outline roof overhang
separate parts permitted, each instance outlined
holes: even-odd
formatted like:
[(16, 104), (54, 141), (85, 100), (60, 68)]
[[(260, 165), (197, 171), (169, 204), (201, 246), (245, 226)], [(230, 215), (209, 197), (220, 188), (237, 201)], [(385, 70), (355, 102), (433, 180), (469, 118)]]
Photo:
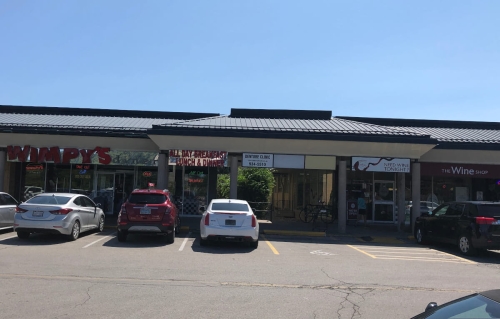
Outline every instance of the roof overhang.
[(10, 145), (15, 145), (22, 146), (29, 145), (33, 147), (50, 147), (57, 146), (61, 148), (93, 149), (97, 146), (102, 147), (109, 147), (113, 150), (134, 151), (152, 151), (156, 152), (159, 150), (157, 145), (153, 141), (148, 138), (142, 138), (106, 136), (93, 136), (93, 137), (77, 135), (38, 134), (10, 133), (0, 133), (0, 147), (4, 148)]
[(290, 154), (313, 155), (358, 156), (407, 158), (415, 159), (419, 158), (433, 148), (436, 144), (426, 143), (410, 143), (407, 141), (388, 140), (370, 141), (361, 138), (357, 140), (347, 139), (343, 140), (337, 139), (304, 139), (296, 135), (292, 135), (288, 138), (277, 138), (269, 135), (264, 138), (256, 136), (209, 136), (201, 134), (190, 134), (174, 135), (154, 134), (150, 132), (149, 136), (154, 143), (158, 146), (160, 150), (179, 149), (210, 150), (226, 151), (232, 153), (254, 152), (259, 153)]

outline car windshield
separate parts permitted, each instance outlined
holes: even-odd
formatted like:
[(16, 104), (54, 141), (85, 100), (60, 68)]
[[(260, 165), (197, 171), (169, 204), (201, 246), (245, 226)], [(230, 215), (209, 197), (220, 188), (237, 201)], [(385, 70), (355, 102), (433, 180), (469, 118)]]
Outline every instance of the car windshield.
[(500, 216), (500, 205), (479, 205), (478, 208), (478, 216), (491, 217)]
[(132, 193), (129, 198), (129, 203), (138, 204), (163, 204), (167, 200), (165, 195), (163, 194), (148, 194)]
[(211, 209), (213, 211), (231, 211), (248, 212), (249, 210), (248, 205), (243, 203), (213, 203)]
[(425, 318), (429, 319), (458, 318), (500, 318), (500, 304), (480, 295), (474, 295), (467, 298), (460, 300), (457, 302), (449, 305), (434, 312)]
[(72, 197), (64, 196), (36, 196), (26, 201), (26, 203), (33, 204), (61, 205), (67, 204), (71, 198)]

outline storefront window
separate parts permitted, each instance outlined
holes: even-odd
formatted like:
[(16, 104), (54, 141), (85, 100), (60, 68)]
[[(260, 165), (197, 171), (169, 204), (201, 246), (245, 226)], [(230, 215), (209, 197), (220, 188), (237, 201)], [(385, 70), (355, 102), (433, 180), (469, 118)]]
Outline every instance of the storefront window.
[(70, 192), (71, 174), (71, 168), (70, 164), (62, 164), (46, 163), (47, 170), (45, 186), (45, 192)]
[(45, 192), (45, 185), (46, 163), (23, 163), (24, 184), (21, 190), (21, 200), (25, 201), (41, 193)]
[(75, 193), (83, 194), (89, 196), (91, 195), (93, 189), (94, 183), (94, 169), (95, 165), (91, 164), (72, 164), (71, 171), (71, 187), (70, 192)]
[(149, 184), (150, 183), (157, 184), (158, 174), (158, 167), (145, 166), (143, 167), (139, 167), (138, 170), (137, 184), (137, 188), (142, 189), (147, 189)]
[(466, 201), (471, 200), (470, 192), (471, 190), (471, 178), (461, 178), (439, 177), (434, 177), (434, 192), (437, 197), (440, 204), (444, 202), (457, 201)]

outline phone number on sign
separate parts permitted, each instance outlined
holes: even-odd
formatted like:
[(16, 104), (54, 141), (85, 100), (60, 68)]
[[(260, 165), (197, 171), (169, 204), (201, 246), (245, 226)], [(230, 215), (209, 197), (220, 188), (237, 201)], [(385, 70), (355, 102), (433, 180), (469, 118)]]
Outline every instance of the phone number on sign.
[(267, 163), (263, 162), (250, 162), (249, 161), (248, 166), (261, 167), (267, 167)]

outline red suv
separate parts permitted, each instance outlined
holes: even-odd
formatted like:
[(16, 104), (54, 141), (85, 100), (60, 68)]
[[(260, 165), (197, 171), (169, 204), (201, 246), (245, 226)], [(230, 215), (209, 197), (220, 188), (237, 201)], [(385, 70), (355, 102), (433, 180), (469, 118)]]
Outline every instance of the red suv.
[(130, 195), (128, 199), (122, 206), (118, 218), (118, 241), (122, 242), (126, 241), (128, 233), (157, 234), (165, 235), (166, 239), (168, 243), (173, 243), (180, 227), (180, 220), (177, 209), (168, 190), (140, 189), (136, 189)]

